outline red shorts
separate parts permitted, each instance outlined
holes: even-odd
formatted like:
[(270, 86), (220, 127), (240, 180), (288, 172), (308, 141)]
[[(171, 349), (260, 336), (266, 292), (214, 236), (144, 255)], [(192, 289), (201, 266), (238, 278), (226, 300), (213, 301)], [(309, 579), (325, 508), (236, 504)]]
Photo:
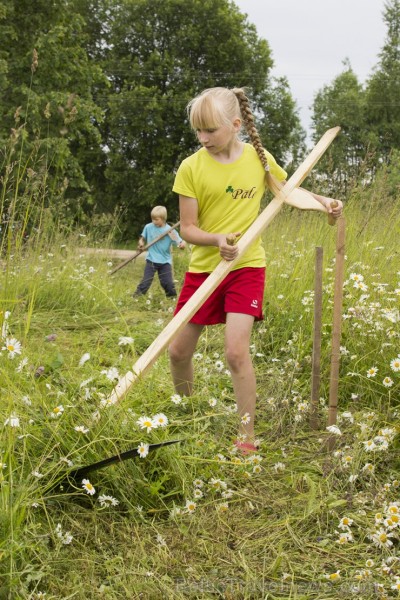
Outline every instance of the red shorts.
[[(229, 273), (195, 314), (189, 322), (202, 325), (211, 325), (226, 322), (226, 313), (239, 313), (253, 315), (257, 321), (263, 319), (262, 307), (265, 281), (265, 267), (242, 267)], [(210, 273), (194, 273), (186, 272), (184, 283), (178, 299), (174, 315), (179, 311), (208, 277)]]

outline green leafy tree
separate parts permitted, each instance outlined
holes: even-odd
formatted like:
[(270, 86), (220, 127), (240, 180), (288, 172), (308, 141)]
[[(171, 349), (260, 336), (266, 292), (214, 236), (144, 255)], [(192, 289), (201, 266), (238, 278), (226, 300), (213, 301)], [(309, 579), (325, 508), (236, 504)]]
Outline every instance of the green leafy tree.
[[(106, 176), (109, 182), (108, 195), (111, 202), (119, 203), (124, 207), (127, 223), (137, 232), (143, 221), (148, 220), (149, 206), (162, 203), (168, 207), (171, 220), (176, 220), (178, 212), (176, 200), (171, 191), (175, 171), (181, 159), (199, 147), (189, 127), (185, 113), (186, 103), (204, 88), (215, 86), (247, 86), (260, 122), (268, 123), (270, 115), (276, 108), (277, 99), (284, 105), (288, 124), (293, 123), (293, 108), (288, 101), (289, 95), (287, 88), (282, 88), (281, 94), (271, 88), (268, 79), (272, 61), (268, 43), (257, 36), (256, 30), (230, 1), (223, 0), (125, 0), (116, 3), (110, 14), (112, 25), (109, 41), (109, 51), (104, 65), (113, 90), (108, 99), (107, 116), (104, 140), (108, 150)], [(286, 141), (290, 145), (292, 132), (285, 130), (281, 136), (268, 124), (268, 135), (264, 142), (273, 153), (275, 141), (279, 156), (283, 156), (283, 147)], [(286, 116), (281, 114), (278, 123), (283, 124)]]
[(335, 78), (331, 84), (325, 86), (316, 94), (313, 105), (312, 125), (313, 133), (313, 141), (317, 141), (327, 129), (337, 126), (341, 127), (340, 134), (318, 165), (316, 171), (327, 173), (332, 189), (338, 186), (344, 193), (353, 178), (357, 176), (366, 157), (366, 137), (364, 116), (365, 104), (365, 93), (347, 59), (344, 64), (345, 70)]
[[(2, 28), (7, 28), (7, 37), (2, 36), (0, 44), (0, 56), (4, 62), (6, 75), (2, 80), (2, 93), (0, 137), (4, 146), (12, 128), (17, 128), (19, 134), (14, 142), (14, 151), (26, 165), (29, 157), (35, 156), (35, 166), (41, 171), (46, 171), (46, 194), (41, 195), (45, 202), (49, 202), (62, 193), (71, 212), (75, 213), (92, 198), (87, 176), (90, 172), (91, 156), (99, 150), (101, 140), (97, 124), (102, 118), (101, 110), (92, 99), (92, 86), (103, 77), (99, 67), (90, 62), (84, 47), (84, 19), (78, 14), (70, 11), (70, 3), (66, 0), (55, 3), (38, 0), (33, 11), (30, 3), (25, 0), (9, 1), (1, 4)], [(22, 179), (18, 184), (23, 191), (24, 183)]]
[(393, 148), (400, 149), (400, 19), (400, 0), (391, 0), (386, 3), (383, 19), (387, 26), (387, 36), (379, 57), (379, 62), (372, 75), (367, 82), (366, 95), (366, 123), (369, 133), (370, 141), (377, 150), (379, 156), (387, 161)]

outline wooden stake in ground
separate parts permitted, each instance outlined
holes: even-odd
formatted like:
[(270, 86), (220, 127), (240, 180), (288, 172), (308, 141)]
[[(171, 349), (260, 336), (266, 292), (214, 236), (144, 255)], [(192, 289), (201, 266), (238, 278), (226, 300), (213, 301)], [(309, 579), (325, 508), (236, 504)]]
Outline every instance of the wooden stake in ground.
[[(341, 323), (342, 315), (343, 292), (344, 272), (345, 250), (345, 221), (344, 217), (340, 217), (337, 221), (336, 256), (334, 291), (333, 322), (332, 341), (330, 379), (328, 419), (328, 426), (336, 424), (337, 418), (338, 392), (339, 378), (340, 356)], [(328, 439), (327, 445), (329, 450), (333, 449), (335, 441), (335, 437), (332, 433)]]
[(116, 267), (112, 270), (108, 273), (111, 275), (124, 267), (139, 256), (139, 255), (147, 250), (153, 245), (168, 235), (172, 231), (179, 226), (180, 222), (178, 222), (171, 226), (169, 230), (163, 233), (141, 249), (140, 249), (132, 256)]
[(319, 422), (318, 419), (318, 409), (320, 393), (320, 372), (321, 350), (322, 311), (322, 281), (323, 259), (323, 247), (316, 247), (315, 264), (314, 304), (314, 319), (313, 342), (312, 367), (312, 379), (310, 421), (310, 427), (315, 430), (318, 429)]
[[(322, 137), (311, 152), (286, 183), (277, 190), (277, 194), (249, 228), (237, 243), (239, 250), (237, 258), (232, 261), (221, 260), (215, 269), (187, 302), (180, 311), (169, 323), (138, 360), (127, 374), (121, 378), (115, 387), (109, 399), (110, 403), (115, 403), (125, 396), (135, 381), (149, 370), (159, 356), (172, 340), (182, 329), (212, 293), (251, 245), (262, 233), (278, 213), (292, 192), (299, 187), (340, 131), (340, 127), (336, 127), (327, 131)], [(314, 204), (319, 204), (316, 200)]]

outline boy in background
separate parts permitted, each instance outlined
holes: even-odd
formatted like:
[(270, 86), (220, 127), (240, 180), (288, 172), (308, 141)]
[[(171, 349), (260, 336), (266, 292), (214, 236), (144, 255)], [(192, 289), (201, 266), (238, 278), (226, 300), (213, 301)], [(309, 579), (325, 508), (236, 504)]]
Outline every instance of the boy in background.
[[(173, 279), (172, 266), (171, 245), (174, 245), (181, 249), (185, 249), (185, 243), (174, 229), (160, 240), (151, 246), (148, 251), (144, 273), (141, 281), (137, 287), (134, 296), (140, 296), (146, 294), (152, 283), (157, 271), (160, 283), (167, 297), (176, 297), (176, 291)], [(138, 249), (142, 250), (155, 239), (164, 233), (168, 232), (172, 228), (166, 223), (167, 217), (167, 209), (163, 206), (155, 206), (151, 212), (151, 223), (145, 224), (138, 243)]]

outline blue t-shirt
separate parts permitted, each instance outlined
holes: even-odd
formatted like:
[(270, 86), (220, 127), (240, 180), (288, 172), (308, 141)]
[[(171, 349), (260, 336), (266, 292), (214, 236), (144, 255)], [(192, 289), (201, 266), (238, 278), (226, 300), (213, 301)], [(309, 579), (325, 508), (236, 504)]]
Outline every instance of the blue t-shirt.
[[(170, 249), (172, 244), (177, 246), (182, 242), (182, 238), (179, 235), (176, 230), (173, 230), (172, 234), (177, 240), (171, 240), (170, 236), (167, 235), (148, 249), (147, 260), (158, 264), (172, 263), (172, 261)], [(167, 224), (161, 227), (157, 227), (152, 223), (145, 224), (145, 226), (141, 234), (145, 241), (146, 245), (150, 243), (165, 232), (170, 230), (171, 226)]]

